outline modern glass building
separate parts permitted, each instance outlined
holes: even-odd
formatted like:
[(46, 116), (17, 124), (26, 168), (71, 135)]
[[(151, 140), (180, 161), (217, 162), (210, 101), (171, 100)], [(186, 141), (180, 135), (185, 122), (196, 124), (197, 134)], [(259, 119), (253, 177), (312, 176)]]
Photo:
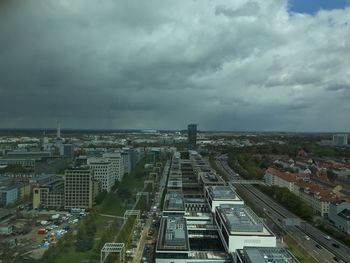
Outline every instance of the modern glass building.
[(196, 141), (197, 139), (197, 124), (189, 124), (188, 127), (188, 148), (191, 150), (195, 150), (197, 145)]

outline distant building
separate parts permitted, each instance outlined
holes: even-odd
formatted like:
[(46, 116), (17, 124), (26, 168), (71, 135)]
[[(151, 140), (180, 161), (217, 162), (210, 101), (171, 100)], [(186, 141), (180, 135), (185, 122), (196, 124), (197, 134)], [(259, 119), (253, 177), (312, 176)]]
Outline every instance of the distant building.
[(62, 144), (60, 148), (60, 155), (65, 157), (67, 158), (71, 158), (71, 160), (74, 156), (74, 148), (73, 144)]
[(333, 135), (333, 143), (336, 145), (347, 145), (348, 143), (348, 135), (346, 134), (337, 134)]
[(18, 197), (18, 188), (15, 186), (4, 186), (0, 187), (0, 205), (3, 206), (9, 205), (14, 203), (17, 201)]
[(191, 151), (192, 150), (196, 149), (197, 145), (197, 124), (189, 124), (188, 127), (188, 147)]
[(125, 148), (121, 153), (123, 165), (123, 170), (124, 174), (129, 174), (131, 171), (131, 156), (129, 152)]
[(65, 202), (64, 209), (71, 208), (84, 208), (82, 209), (91, 208), (93, 205), (94, 199), (98, 192), (98, 182), (94, 178), (94, 170), (89, 168), (78, 168), (65, 171)]
[(328, 213), (329, 218), (334, 224), (337, 228), (344, 232), (348, 234), (350, 234), (350, 203), (343, 200), (342, 201), (334, 202), (330, 204), (329, 209), (329, 215)]

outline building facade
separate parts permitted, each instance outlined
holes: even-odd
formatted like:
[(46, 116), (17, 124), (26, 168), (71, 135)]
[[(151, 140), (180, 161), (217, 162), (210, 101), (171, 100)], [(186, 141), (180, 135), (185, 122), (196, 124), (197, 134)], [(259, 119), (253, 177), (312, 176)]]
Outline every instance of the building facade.
[(94, 170), (94, 178), (99, 181), (100, 181), (101, 185), (101, 189), (110, 192), (115, 182), (115, 173), (113, 165), (111, 161), (107, 159), (103, 158), (98, 158), (92, 157), (87, 160), (88, 165), (90, 168)]
[(83, 208), (81, 209), (91, 208), (93, 205), (94, 199), (96, 195), (96, 181), (94, 178), (94, 170), (87, 168), (79, 168), (75, 169), (65, 170), (65, 184), (64, 182), (65, 190), (65, 199), (64, 204), (65, 202), (64, 209), (73, 208)]
[(57, 180), (49, 182), (33, 188), (33, 208), (36, 209), (56, 209), (58, 210), (64, 208), (64, 180), (62, 179), (57, 179)]
[(338, 229), (348, 234), (350, 234), (350, 203), (345, 201), (346, 200), (342, 200), (337, 202), (332, 202), (329, 207), (329, 218), (334, 224)]
[(12, 204), (16, 202), (18, 198), (18, 188), (15, 186), (4, 186), (0, 187), (0, 205), (2, 206), (6, 206)]
[(197, 124), (189, 124), (188, 127), (188, 148), (191, 150), (195, 150), (197, 147)]

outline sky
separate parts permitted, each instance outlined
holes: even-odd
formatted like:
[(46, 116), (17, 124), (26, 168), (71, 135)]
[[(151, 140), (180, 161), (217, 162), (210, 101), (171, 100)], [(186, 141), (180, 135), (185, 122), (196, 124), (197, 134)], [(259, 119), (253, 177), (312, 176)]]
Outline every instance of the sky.
[(348, 1), (280, 0), (150, 0), (146, 1), (126, 0), (28, 0), (24, 1), (9, 1), (0, 8), (0, 128), (44, 128), (55, 127), (60, 120), (62, 128), (99, 129), (183, 129), (190, 123), (197, 123), (200, 130), (267, 131), (307, 131), (348, 132), (350, 128), (350, 13)]

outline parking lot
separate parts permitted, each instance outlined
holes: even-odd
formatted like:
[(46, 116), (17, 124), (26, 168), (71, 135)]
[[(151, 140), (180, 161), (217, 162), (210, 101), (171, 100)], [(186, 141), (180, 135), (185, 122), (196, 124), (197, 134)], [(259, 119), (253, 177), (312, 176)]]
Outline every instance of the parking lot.
[(57, 241), (70, 231), (74, 231), (75, 226), (77, 225), (80, 219), (86, 216), (86, 213), (74, 213), (51, 211), (30, 211), (26, 213), (19, 213), (5, 223), (11, 227), (11, 233), (1, 236), (0, 258), (11, 258), (20, 256), (36, 258), (40, 258), (50, 246), (55, 245)]

